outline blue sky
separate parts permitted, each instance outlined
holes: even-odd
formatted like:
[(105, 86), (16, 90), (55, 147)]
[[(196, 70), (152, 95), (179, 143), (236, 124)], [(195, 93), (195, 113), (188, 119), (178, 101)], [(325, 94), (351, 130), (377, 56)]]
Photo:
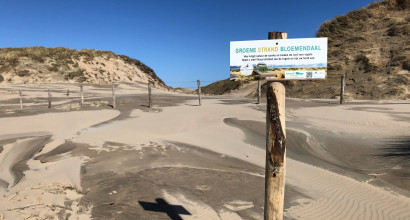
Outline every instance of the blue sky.
[(323, 22), (334, 17), (365, 6), (374, 1), (368, 0), (349, 0), (341, 1), (319, 0), (290, 0), (286, 1), (264, 0), (174, 0), (118, 1), (52, 0), (0, 0), (0, 47), (25, 47), (36, 46), (98, 49), (111, 51), (137, 59), (149, 66), (170, 86), (195, 87), (194, 81), (200, 79), (206, 83), (213, 81), (229, 78), (229, 42), (245, 40), (266, 40), (269, 31), (280, 31), (288, 33), (288, 38), (312, 38)]

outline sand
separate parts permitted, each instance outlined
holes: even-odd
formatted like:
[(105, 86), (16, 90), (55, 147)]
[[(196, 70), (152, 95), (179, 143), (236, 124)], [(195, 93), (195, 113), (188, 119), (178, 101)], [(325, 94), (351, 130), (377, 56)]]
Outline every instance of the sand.
[[(154, 89), (153, 108), (147, 108), (146, 85), (119, 84), (116, 89), (118, 108), (114, 109), (110, 106), (111, 87), (86, 86), (86, 104), (82, 107), (78, 106), (79, 96), (74, 91), (69, 97), (64, 94), (67, 87), (76, 92), (77, 85), (53, 84), (40, 86), (12, 86), (0, 88), (0, 125), (0, 191), (0, 218), (11, 219), (37, 219), (41, 218), (78, 219), (263, 219), (265, 147), (265, 104), (256, 105), (255, 100), (245, 99), (235, 96), (205, 96), (200, 107), (195, 96), (172, 93)], [(410, 129), (410, 102), (353, 102), (338, 106), (338, 100), (312, 100), (286, 99), (287, 139), (287, 166), (285, 200), (285, 219), (407, 219), (410, 215), (409, 143)], [(51, 109), (47, 108), (47, 98), (39, 98), (47, 87), (52, 87), (56, 101)], [(19, 108), (17, 92), (19, 88), (25, 89), (25, 105), (23, 109)]]

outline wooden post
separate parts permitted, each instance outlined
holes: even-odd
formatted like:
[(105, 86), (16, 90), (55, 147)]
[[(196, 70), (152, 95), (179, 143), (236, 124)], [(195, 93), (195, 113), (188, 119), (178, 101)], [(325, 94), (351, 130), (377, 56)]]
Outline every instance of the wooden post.
[(80, 89), (81, 99), (80, 105), (83, 106), (84, 102), (83, 89), (83, 85), (80, 85)]
[(51, 93), (49, 88), (48, 91), (48, 108), (51, 108)]
[(148, 91), (149, 103), (148, 107), (151, 108), (152, 106), (151, 91), (151, 84), (149, 81), (148, 86)]
[(201, 106), (201, 93), (200, 80), (197, 80), (198, 90), (198, 96), (199, 102), (199, 106)]
[(112, 84), (112, 101), (113, 99), (112, 104), (113, 108), (116, 108), (116, 100), (114, 88), (115, 86), (113, 82)]
[(340, 99), (340, 104), (343, 104), (344, 88), (345, 84), (345, 75), (342, 75), (341, 78), (341, 84)]
[(261, 79), (259, 79), (258, 82), (258, 88), (257, 92), (258, 90), (258, 95), (257, 104), (260, 104), (261, 102)]
[(279, 220), (283, 219), (284, 198), (285, 182), (286, 152), (286, 136), (285, 113), (285, 87), (280, 83), (275, 82), (269, 85), (267, 93), (267, 109), (266, 124), (267, 128), (266, 135), (266, 160), (265, 183), (265, 195), (264, 218), (266, 220)]
[[(283, 220), (283, 215), (284, 202), (285, 180), (286, 156), (286, 137), (285, 114), (285, 88), (283, 84), (277, 82), (269, 84), (268, 88), (267, 95), (266, 141), (265, 192), (264, 217), (265, 220)], [(287, 39), (287, 33), (283, 32), (268, 32), (268, 40), (279, 39)]]
[(285, 32), (269, 32), (268, 34), (268, 38), (269, 40), (274, 39), (287, 39), (287, 33)]
[(69, 95), (69, 89), (67, 89), (67, 93), (66, 94), (68, 98)]
[(23, 105), (22, 92), (23, 91), (19, 90), (20, 104), (20, 108), (23, 109)]

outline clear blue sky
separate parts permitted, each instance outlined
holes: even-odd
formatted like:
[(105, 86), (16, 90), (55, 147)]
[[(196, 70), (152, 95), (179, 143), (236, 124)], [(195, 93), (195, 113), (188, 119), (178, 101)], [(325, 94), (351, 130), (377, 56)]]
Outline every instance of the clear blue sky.
[(288, 38), (303, 38), (314, 37), (321, 23), (334, 17), (365, 6), (375, 0), (348, 0), (342, 1), (320, 0), (290, 0), (286, 1), (270, 0), (179, 0), (111, 1), (101, 0), (97, 1), (75, 0), (0, 0), (0, 47), (28, 47), (32, 46), (63, 47), (78, 49), (86, 48), (112, 51), (118, 54), (126, 55), (139, 60), (154, 69), (158, 76), (171, 86), (194, 87), (195, 83), (180, 84), (171, 82), (182, 82), (198, 80), (211, 81), (229, 78), (229, 42), (245, 40), (265, 40), (269, 31), (280, 31), (288, 33)]

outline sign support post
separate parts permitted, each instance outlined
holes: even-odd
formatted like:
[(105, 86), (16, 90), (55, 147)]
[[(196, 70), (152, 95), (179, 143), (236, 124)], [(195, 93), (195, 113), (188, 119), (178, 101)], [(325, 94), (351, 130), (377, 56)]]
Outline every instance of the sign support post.
[[(285, 184), (286, 158), (286, 147), (285, 104), (285, 86), (281, 83), (276, 82), (268, 84), (267, 99), (267, 110), (266, 123), (267, 127), (266, 134), (266, 156), (265, 179), (265, 196), (264, 219), (267, 220), (279, 220), (283, 219), (284, 198)], [(281, 32), (268, 32), (268, 40), (277, 39), (287, 39), (287, 33)]]
[(269, 85), (267, 93), (267, 110), (266, 123), (267, 127), (266, 134), (266, 150), (265, 185), (265, 194), (264, 217), (265, 220), (279, 220), (283, 219), (284, 198), (285, 186), (286, 156), (286, 137), (285, 114), (285, 88), (283, 84), (276, 82)]

